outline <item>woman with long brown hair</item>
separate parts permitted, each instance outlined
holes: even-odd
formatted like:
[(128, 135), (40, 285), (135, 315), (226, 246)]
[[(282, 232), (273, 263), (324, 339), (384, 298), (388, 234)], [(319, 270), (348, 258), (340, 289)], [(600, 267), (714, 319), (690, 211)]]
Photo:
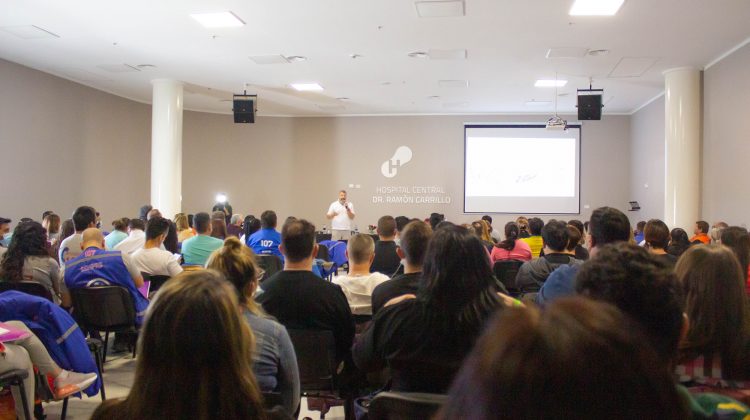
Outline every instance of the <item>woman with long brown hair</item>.
[(39, 222), (31, 221), (18, 224), (13, 233), (13, 238), (7, 251), (0, 262), (0, 279), (11, 282), (32, 281), (43, 285), (59, 304), (60, 298), (60, 290), (61, 274), (58, 262), (50, 256), (50, 246), (47, 240), (46, 230)]
[(681, 345), (680, 364), (676, 370), (681, 382), (692, 382), (709, 385), (718, 385), (725, 380), (750, 381), (750, 359), (748, 353), (748, 340), (750, 336), (750, 315), (745, 287), (746, 276), (733, 252), (729, 248), (719, 245), (702, 245), (689, 248), (678, 260), (675, 271), (684, 291), (685, 311), (690, 322), (688, 332)]
[(139, 355), (137, 360), (135, 381), (128, 396), (123, 400), (108, 400), (97, 409), (92, 418), (98, 420), (137, 419), (141, 420), (172, 419), (225, 419), (232, 420), (265, 419), (261, 393), (252, 372), (251, 361), (247, 356), (253, 349), (254, 339), (251, 331), (238, 312), (238, 300), (232, 286), (215, 270), (203, 270), (183, 273), (173, 278), (162, 287), (150, 307), (139, 341)]

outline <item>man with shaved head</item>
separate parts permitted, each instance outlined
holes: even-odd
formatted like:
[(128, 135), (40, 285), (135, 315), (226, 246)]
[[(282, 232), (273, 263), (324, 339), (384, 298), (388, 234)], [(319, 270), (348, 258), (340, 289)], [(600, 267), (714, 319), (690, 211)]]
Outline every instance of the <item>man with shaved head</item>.
[[(82, 233), (81, 248), (82, 252), (79, 256), (69, 261), (66, 265), (64, 275), (64, 283), (67, 290), (97, 286), (110, 285), (123, 287), (128, 290), (134, 301), (136, 312), (136, 320), (139, 326), (148, 305), (148, 301), (137, 289), (143, 285), (143, 279), (140, 273), (132, 262), (129, 256), (118, 251), (106, 251), (102, 232), (96, 228), (88, 228)], [(66, 290), (63, 300), (64, 305), (71, 300)]]

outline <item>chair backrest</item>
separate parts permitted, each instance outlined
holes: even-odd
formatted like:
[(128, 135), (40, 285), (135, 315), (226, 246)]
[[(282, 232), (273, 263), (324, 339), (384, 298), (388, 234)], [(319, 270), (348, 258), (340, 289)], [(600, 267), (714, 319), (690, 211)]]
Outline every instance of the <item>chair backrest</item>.
[(330, 261), (330, 257), (328, 248), (326, 246), (320, 245), (319, 244), (318, 251), (316, 258), (326, 261)]
[(430, 420), (447, 399), (447, 395), (436, 394), (414, 393), (383, 392), (376, 395), (369, 405), (368, 416), (369, 420)]
[(524, 262), (517, 260), (503, 260), (495, 262), (493, 267), (494, 273), (498, 280), (508, 291), (512, 296), (516, 296), (521, 293), (516, 284), (516, 277), (520, 268)]
[(103, 331), (121, 331), (135, 327), (136, 314), (134, 301), (127, 289), (119, 286), (100, 286), (96, 287), (82, 288), (70, 290), (73, 303), (75, 317), (81, 327), (88, 330)]
[(283, 265), (280, 258), (274, 255), (257, 255), (257, 260), (258, 264), (265, 272), (264, 279), (268, 278), (277, 272), (281, 271), (283, 269)]
[(264, 405), (264, 407), (268, 410), (272, 409), (277, 406), (283, 406), (283, 400), (280, 392), (267, 391), (262, 393)]
[(335, 340), (332, 332), (328, 330), (296, 329), (287, 329), (294, 347), (298, 364), (301, 387), (301, 391), (335, 391), (336, 355)]
[(44, 298), (52, 302), (54, 302), (52, 294), (46, 287), (39, 283), (31, 281), (12, 282), (8, 281), (2, 281), (0, 284), (0, 293), (10, 290), (13, 290)]
[(150, 288), (150, 292), (151, 294), (159, 290), (171, 277), (167, 275), (151, 275), (149, 279), (151, 283)]

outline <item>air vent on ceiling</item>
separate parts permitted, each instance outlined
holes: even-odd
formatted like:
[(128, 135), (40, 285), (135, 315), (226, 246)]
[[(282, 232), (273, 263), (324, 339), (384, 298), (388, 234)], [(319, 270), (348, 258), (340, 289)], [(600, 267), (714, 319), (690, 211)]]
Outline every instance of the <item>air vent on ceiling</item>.
[(640, 77), (654, 65), (658, 60), (658, 58), (650, 57), (623, 57), (613, 69), (608, 76), (614, 78), (625, 78)]

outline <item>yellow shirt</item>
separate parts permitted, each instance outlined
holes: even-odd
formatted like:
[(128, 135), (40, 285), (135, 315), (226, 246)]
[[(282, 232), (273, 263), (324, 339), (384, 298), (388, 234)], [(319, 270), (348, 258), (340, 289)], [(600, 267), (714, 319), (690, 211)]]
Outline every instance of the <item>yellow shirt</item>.
[(528, 244), (531, 250), (532, 256), (534, 258), (538, 258), (543, 248), (543, 240), (541, 236), (531, 236), (527, 238), (519, 238)]

